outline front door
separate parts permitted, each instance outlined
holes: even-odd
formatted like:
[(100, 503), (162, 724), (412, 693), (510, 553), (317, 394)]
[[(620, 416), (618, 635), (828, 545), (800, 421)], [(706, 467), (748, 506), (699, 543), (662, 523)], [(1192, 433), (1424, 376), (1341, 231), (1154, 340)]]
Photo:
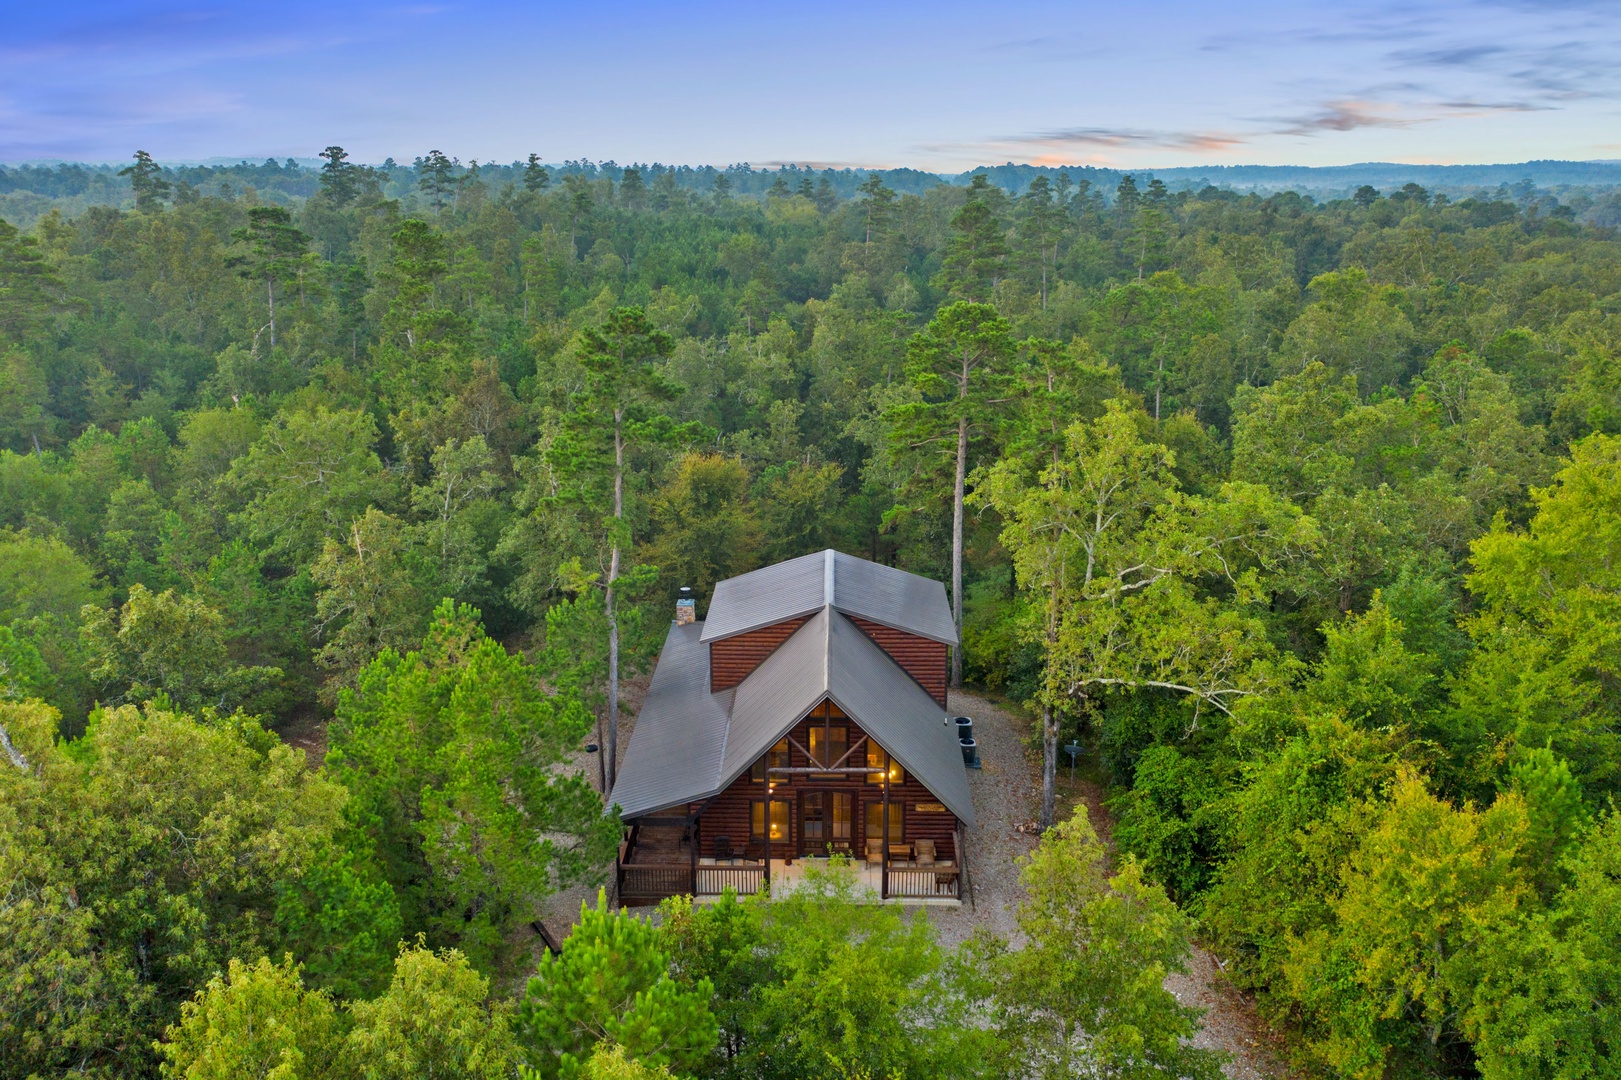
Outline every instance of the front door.
[(814, 856), (827, 854), (830, 847), (837, 851), (851, 851), (854, 815), (854, 794), (848, 791), (822, 790), (804, 792), (801, 797), (801, 854)]

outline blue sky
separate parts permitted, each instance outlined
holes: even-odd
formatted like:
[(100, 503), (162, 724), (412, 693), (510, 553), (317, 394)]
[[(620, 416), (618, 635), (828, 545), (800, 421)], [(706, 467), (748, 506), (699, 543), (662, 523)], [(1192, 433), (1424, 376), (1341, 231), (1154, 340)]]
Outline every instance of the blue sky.
[(6, 2), (0, 26), (0, 160), (118, 160), (143, 147), (162, 160), (312, 155), (331, 142), (346, 146), (357, 161), (406, 160), (435, 148), (465, 160), (508, 161), (527, 156), (702, 164), (793, 162), (954, 169), (1009, 160), (1141, 167), (1198, 164), (1338, 164), (1373, 160), (1434, 163), (1621, 158), (1621, 0), (1417, 0), (1373, 3), (1264, 0), (1117, 2), (982, 2), (652, 3), (262, 3)]

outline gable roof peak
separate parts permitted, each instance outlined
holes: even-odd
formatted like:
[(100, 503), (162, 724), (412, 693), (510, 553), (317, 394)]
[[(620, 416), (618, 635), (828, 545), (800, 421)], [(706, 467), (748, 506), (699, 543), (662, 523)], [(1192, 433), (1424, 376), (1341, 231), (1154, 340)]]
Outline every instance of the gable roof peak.
[(943, 585), (937, 581), (829, 548), (718, 582), (712, 595), (701, 640), (711, 642), (813, 614), (825, 608), (954, 646), (958, 639)]

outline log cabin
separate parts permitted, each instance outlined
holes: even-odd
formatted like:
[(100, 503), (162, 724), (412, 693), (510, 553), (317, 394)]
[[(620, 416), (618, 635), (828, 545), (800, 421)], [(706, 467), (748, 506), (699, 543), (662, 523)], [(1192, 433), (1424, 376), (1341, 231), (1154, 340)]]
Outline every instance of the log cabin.
[(627, 828), (615, 868), (621, 904), (650, 903), (671, 895), (751, 894), (791, 884), (809, 861), (845, 854), (883, 901), (958, 903), (967, 887), (962, 835), (974, 818), (964, 759), (947, 704), (949, 651), (958, 641), (944, 587), (939, 582), (828, 549), (717, 583), (704, 621), (695, 620), (691, 600), (679, 603), (611, 795)]

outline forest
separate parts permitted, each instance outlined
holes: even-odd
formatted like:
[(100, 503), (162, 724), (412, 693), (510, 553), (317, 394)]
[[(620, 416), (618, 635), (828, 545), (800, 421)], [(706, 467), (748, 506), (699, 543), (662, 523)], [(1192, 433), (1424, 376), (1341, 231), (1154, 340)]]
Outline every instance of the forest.
[[(1621, 246), (1596, 197), (1525, 186), (1446, 194), (1412, 184), (1319, 201), (1063, 170), (984, 170), (955, 182), (849, 171), (466, 166), (441, 153), (373, 169), (332, 146), (320, 166), (185, 171), (135, 155), (126, 206), (82, 201), (102, 172), (40, 169), (26, 231), (0, 220), (0, 1021), (0, 1074), (9, 1077), (1216, 1077), (1220, 1058), (1187, 1042), (1199, 1019), (1159, 986), (1199, 940), (1282, 1035), (1305, 1076), (1599, 1078), (1621, 1063)], [(861, 901), (838, 868), (790, 900), (666, 905), (652, 922), (599, 902), (551, 956), (534, 929), (547, 896), (605, 880), (620, 833), (596, 786), (614, 767), (621, 688), (651, 667), (681, 586), (705, 602), (716, 580), (830, 546), (946, 581), (963, 636), (953, 677), (1026, 710), (1043, 771), (1041, 842), (1024, 866), (1018, 937), (942, 946), (925, 920)], [(1074, 739), (1108, 783), (1112, 844), (1056, 793), (1060, 745)]]

